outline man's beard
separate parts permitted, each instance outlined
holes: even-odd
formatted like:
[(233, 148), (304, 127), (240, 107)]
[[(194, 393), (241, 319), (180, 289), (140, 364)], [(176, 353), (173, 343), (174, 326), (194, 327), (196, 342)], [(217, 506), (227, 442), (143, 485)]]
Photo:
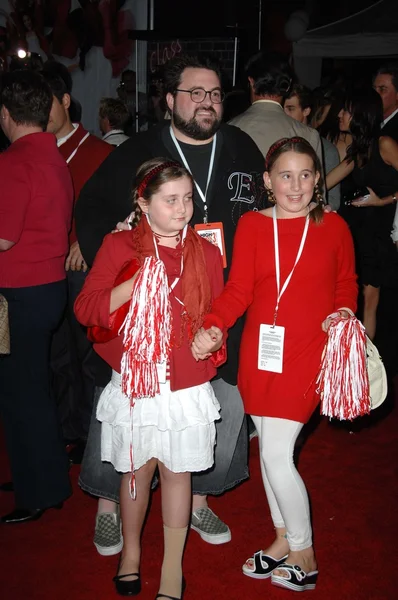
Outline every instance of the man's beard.
[(196, 114), (200, 109), (196, 109), (193, 117), (189, 120), (184, 120), (175, 109), (172, 115), (173, 119), (173, 123), (178, 130), (187, 136), (195, 140), (200, 141), (208, 140), (213, 137), (220, 127), (221, 123), (221, 115), (219, 118), (213, 108), (206, 109), (213, 113), (217, 118), (205, 120), (212, 125), (209, 127), (205, 127), (196, 121)]

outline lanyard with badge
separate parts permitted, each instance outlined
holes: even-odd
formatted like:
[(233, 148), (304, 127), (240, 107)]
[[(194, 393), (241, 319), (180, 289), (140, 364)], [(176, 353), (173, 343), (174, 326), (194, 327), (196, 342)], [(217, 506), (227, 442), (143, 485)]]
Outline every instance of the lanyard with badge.
[(280, 301), (289, 284), (295, 269), (301, 257), (304, 248), (309, 226), (309, 217), (307, 216), (298, 252), (292, 269), (286, 279), (281, 289), (280, 286), (280, 265), (279, 250), (278, 227), (276, 213), (276, 208), (274, 205), (272, 214), (273, 222), (274, 246), (276, 277), (277, 299), (274, 314), (274, 320), (272, 325), (264, 324), (260, 324), (258, 359), (258, 369), (271, 372), (282, 373), (283, 367), (283, 355), (284, 347), (285, 327), (277, 326), (276, 323)]
[[(217, 137), (217, 132), (213, 138), (206, 187), (204, 192), (194, 178), (194, 181), (195, 186), (200, 197), (203, 202), (204, 212), (203, 223), (194, 226), (195, 231), (203, 238), (217, 246), (219, 248), (223, 261), (224, 269), (226, 266), (226, 259), (223, 226), (222, 222), (208, 222), (208, 217), (207, 194), (214, 166)], [(190, 173), (194, 177), (184, 154), (171, 126), (170, 128), (170, 135), (182, 161), (185, 167)]]

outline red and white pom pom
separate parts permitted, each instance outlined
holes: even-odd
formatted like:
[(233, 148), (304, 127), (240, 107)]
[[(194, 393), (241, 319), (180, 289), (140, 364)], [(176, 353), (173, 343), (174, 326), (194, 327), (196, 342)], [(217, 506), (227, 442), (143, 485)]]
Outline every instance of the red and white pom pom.
[(365, 328), (359, 320), (352, 316), (348, 318), (337, 316), (331, 320), (328, 332), (328, 341), (322, 358), (321, 369), (316, 382), (317, 386), (316, 392), (321, 398), (321, 414), (342, 420), (350, 420), (370, 413), (371, 406), (369, 381), (367, 367), (366, 342)]
[(124, 348), (121, 365), (122, 391), (130, 400), (133, 405), (136, 398), (154, 397), (159, 391), (157, 364), (168, 361), (170, 350), (170, 342), (172, 323), (172, 315), (169, 294), (169, 287), (165, 267), (163, 262), (153, 257), (147, 257), (135, 283), (129, 311), (125, 321), (123, 342)]
[(133, 409), (136, 398), (155, 397), (159, 390), (157, 363), (167, 362), (169, 358), (172, 321), (172, 315), (169, 294), (169, 287), (165, 267), (163, 262), (153, 257), (147, 257), (135, 283), (128, 314), (122, 327), (123, 331), (123, 342), (124, 350), (121, 363), (121, 391), (130, 399), (130, 417), (131, 421), (130, 456), (131, 467), (130, 494), (132, 498), (136, 499), (136, 492), (133, 450)]

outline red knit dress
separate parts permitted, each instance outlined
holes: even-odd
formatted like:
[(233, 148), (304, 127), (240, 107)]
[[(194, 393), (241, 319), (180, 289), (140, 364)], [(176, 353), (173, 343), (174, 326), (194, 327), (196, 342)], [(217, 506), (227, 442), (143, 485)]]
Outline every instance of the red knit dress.
[[(283, 370), (281, 374), (258, 370), (258, 349), (260, 324), (272, 325), (277, 296), (273, 225), (272, 218), (257, 212), (249, 212), (239, 220), (234, 241), (233, 257), (229, 279), (223, 292), (213, 304), (212, 313), (206, 320), (206, 326), (213, 324), (228, 328), (248, 309), (240, 348), (238, 383), (246, 412), (252, 415), (284, 418), (304, 423), (308, 421), (318, 402), (314, 393), (314, 382), (319, 370), (322, 352), (326, 341), (326, 335), (320, 327), (327, 316), (339, 308), (346, 307), (356, 311), (357, 289), (353, 245), (351, 235), (345, 222), (335, 213), (325, 214), (322, 224), (316, 224), (311, 220), (303, 252), (287, 288), (281, 299), (276, 325), (285, 327)], [(282, 287), (294, 264), (305, 225), (305, 217), (278, 220), (280, 267), (280, 279)]]

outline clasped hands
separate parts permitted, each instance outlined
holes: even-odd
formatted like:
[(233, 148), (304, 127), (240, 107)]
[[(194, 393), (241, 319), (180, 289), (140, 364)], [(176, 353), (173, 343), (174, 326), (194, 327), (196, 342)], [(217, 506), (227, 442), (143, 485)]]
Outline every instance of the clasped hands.
[(204, 360), (211, 356), (212, 353), (216, 351), (222, 346), (223, 340), (223, 332), (217, 327), (213, 326), (206, 330), (202, 327), (196, 333), (191, 346), (192, 353), (196, 361), (200, 360)]

